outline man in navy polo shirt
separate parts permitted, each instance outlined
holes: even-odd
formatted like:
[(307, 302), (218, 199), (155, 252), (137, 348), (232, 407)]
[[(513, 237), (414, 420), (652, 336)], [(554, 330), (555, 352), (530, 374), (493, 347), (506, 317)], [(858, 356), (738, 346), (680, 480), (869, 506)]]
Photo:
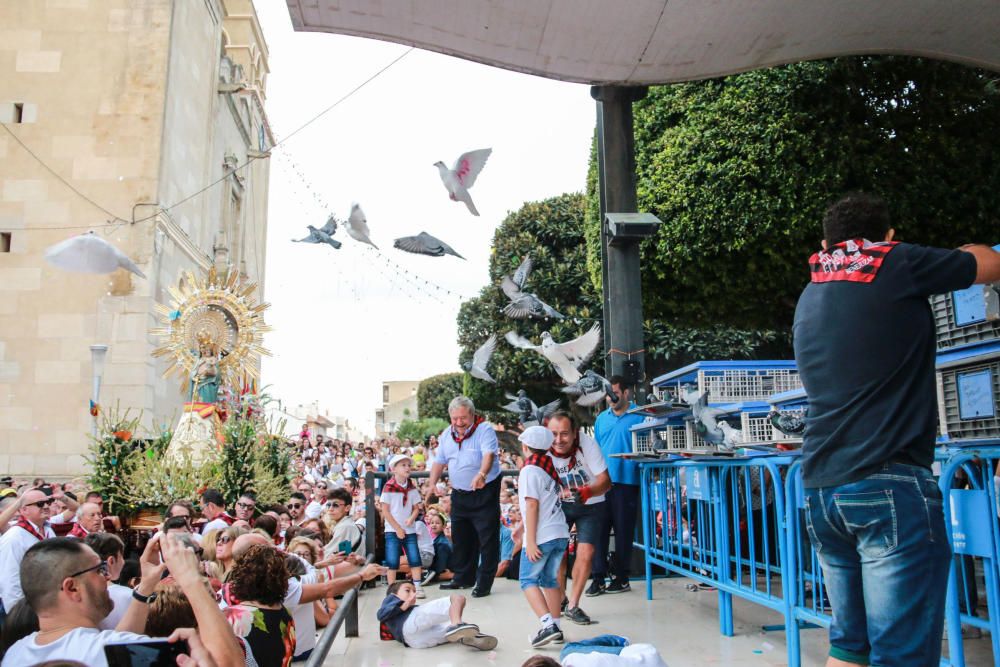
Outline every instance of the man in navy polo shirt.
[(441, 434), (425, 495), (435, 494), (437, 482), (446, 466), (452, 485), (452, 500), (451, 525), (455, 571), (453, 580), (439, 586), (444, 589), (459, 589), (474, 586), (472, 597), (484, 597), (490, 594), (499, 562), (500, 528), (500, 474), (498, 441), (493, 426), (476, 415), (474, 403), (468, 397), (460, 396), (452, 400), (449, 406), (451, 426)]
[[(611, 455), (633, 452), (631, 427), (643, 422), (644, 418), (639, 415), (626, 413), (636, 405), (631, 402), (631, 390), (621, 376), (615, 375), (608, 379), (619, 401), (613, 403), (610, 397), (605, 398), (610, 406), (598, 415), (594, 428), (594, 434), (606, 461), (612, 485), (606, 496), (609, 508), (603, 531), (595, 546), (592, 574), (593, 580), (585, 595), (592, 597), (606, 593), (630, 592), (629, 575), (639, 498), (639, 466), (634, 462)], [(615, 534), (615, 549), (611, 583), (605, 586), (608, 565), (607, 557), (612, 527)]]
[(954, 251), (895, 242), (887, 206), (879, 197), (853, 192), (831, 206), (824, 216), (822, 249), (810, 258), (811, 281), (800, 296), (793, 324), (795, 356), (809, 402), (802, 456), (808, 534), (820, 559), (833, 612), (828, 667), (859, 665), (935, 666), (939, 663), (950, 552), (943, 519), (942, 495), (931, 473), (936, 434), (935, 331), (928, 296), (1000, 279), (1000, 255), (985, 246), (966, 246)]

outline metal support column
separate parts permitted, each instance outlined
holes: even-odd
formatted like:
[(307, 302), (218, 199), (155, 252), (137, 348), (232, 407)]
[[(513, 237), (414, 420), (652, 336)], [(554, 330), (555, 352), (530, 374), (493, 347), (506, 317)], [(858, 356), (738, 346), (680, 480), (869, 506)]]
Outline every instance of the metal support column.
[(605, 370), (607, 376), (618, 374), (627, 376), (626, 361), (638, 362), (638, 370), (634, 373), (641, 390), (644, 373), (644, 353), (643, 323), (639, 261), (639, 239), (611, 244), (606, 213), (637, 213), (632, 103), (644, 97), (648, 89), (644, 87), (593, 86), (591, 96), (597, 101), (598, 179), (601, 214), (601, 233)]

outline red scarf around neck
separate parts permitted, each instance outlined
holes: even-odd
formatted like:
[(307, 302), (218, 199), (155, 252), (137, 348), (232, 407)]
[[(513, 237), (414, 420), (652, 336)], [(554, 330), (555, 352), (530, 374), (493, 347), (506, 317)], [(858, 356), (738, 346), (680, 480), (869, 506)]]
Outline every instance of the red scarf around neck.
[(409, 490), (416, 488), (412, 480), (408, 479), (405, 487), (399, 484), (393, 476), (388, 479), (383, 488), (383, 492), (396, 493), (403, 493), (403, 506), (405, 507), (407, 503)]
[(524, 466), (534, 465), (540, 468), (545, 472), (555, 481), (557, 488), (561, 486), (560, 480), (554, 466), (552, 459), (547, 454), (532, 453), (524, 462)]
[(89, 532), (84, 529), (77, 521), (71, 530), (68, 535), (80, 539), (85, 539)]
[[(18, 520), (16, 524), (19, 527), (23, 529), (40, 541), (46, 539), (44, 535), (39, 533), (37, 527), (22, 516)], [(45, 527), (43, 523), (43, 534)]]
[(451, 427), (451, 436), (453, 440), (460, 449), (463, 441), (471, 438), (480, 424), (485, 420), (480, 416), (476, 416), (472, 425), (465, 434), (466, 435), (459, 436), (453, 427)]
[(561, 454), (557, 452), (554, 446), (549, 449), (551, 456), (558, 458), (564, 458), (569, 459), (569, 465), (568, 470), (571, 471), (576, 467), (576, 458), (577, 454), (580, 450), (579, 432), (577, 432), (570, 450), (568, 454)]
[(866, 239), (853, 239), (839, 243), (813, 254), (809, 260), (812, 283), (838, 282), (852, 282), (869, 283), (874, 281), (886, 256), (899, 242), (885, 242), (873, 243)]

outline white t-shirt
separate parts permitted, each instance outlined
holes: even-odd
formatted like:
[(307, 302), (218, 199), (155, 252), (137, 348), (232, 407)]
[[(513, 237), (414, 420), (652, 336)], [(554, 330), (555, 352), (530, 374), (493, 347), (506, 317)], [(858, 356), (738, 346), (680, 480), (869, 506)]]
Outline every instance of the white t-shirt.
[(202, 536), (213, 530), (224, 530), (231, 525), (221, 518), (216, 518), (206, 523), (202, 528)]
[[(406, 495), (407, 501), (404, 507), (403, 502), (404, 494), (397, 492), (390, 493), (383, 491), (380, 497), (380, 501), (383, 506), (388, 507), (389, 512), (404, 529), (407, 534), (412, 534), (417, 532), (416, 521), (411, 525), (407, 526), (406, 523), (412, 512), (415, 504), (422, 504), (422, 499), (418, 490), (414, 488), (408, 491)], [(385, 533), (394, 533), (395, 530), (390, 523), (385, 521)]]
[(418, 544), (418, 548), (422, 555), (427, 554), (434, 555), (434, 538), (429, 529), (424, 521), (418, 519), (415, 523)]
[(118, 624), (124, 616), (129, 606), (133, 602), (132, 589), (125, 586), (114, 583), (108, 584), (108, 591), (114, 606), (111, 612), (99, 624), (99, 628), (103, 630), (113, 630)]
[[(575, 466), (570, 470), (570, 458), (557, 457), (550, 451), (549, 455), (564, 487), (575, 489), (592, 484), (598, 475), (607, 471), (607, 464), (599, 445), (592, 437), (580, 431), (579, 438), (579, 449), (576, 456)], [(586, 505), (591, 505), (605, 501), (605, 494), (593, 496), (587, 500)], [(563, 500), (563, 502), (574, 502), (571, 500)]]
[[(298, 656), (305, 652), (314, 648), (316, 643), (316, 630), (313, 601), (303, 604), (285, 605), (292, 616), (295, 624), (296, 644), (294, 656)], [(312, 572), (294, 580), (301, 584), (316, 584), (316, 573)]]
[(308, 503), (305, 509), (305, 516), (309, 519), (315, 519), (320, 517), (322, 513), (323, 508), (322, 504), (313, 500)]
[(624, 647), (618, 655), (594, 652), (590, 653), (577, 652), (569, 654), (562, 662), (563, 667), (668, 667), (652, 644), (635, 644)]
[(108, 667), (103, 648), (105, 644), (127, 642), (150, 641), (150, 637), (133, 633), (89, 628), (78, 628), (72, 630), (55, 641), (44, 645), (35, 644), (36, 632), (18, 641), (8, 650), (0, 666), (5, 667), (21, 667), (38, 664), (52, 660), (67, 660), (78, 661), (89, 667)]
[(559, 485), (547, 473), (537, 466), (525, 466), (521, 470), (519, 476), (519, 506), (525, 521), (525, 528), (527, 532), (527, 498), (535, 498), (539, 503), (535, 542), (537, 546), (556, 539), (569, 538), (569, 532), (561, 505)]

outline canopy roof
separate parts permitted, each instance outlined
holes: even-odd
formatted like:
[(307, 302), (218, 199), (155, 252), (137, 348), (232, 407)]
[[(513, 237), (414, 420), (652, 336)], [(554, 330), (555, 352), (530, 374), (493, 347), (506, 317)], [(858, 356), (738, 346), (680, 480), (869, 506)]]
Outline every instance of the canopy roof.
[(592, 84), (657, 84), (712, 77), (784, 63), (853, 54), (911, 54), (956, 61), (1000, 71), (1000, 1), (989, 0), (286, 0), (295, 30), (353, 35), (406, 44), (508, 69), (561, 80)]

